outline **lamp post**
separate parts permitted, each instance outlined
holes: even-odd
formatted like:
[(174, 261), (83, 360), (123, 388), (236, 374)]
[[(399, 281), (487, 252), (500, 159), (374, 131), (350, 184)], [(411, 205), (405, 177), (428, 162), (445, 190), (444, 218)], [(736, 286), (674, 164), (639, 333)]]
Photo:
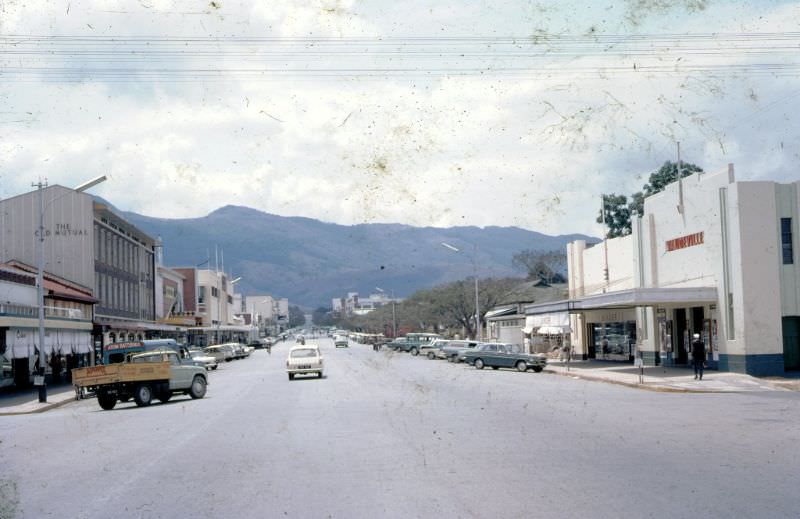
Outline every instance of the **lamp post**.
[[(476, 331), (476, 339), (480, 342), (482, 339), (481, 323), (479, 309), (479, 292), (477, 271), (476, 258), (474, 253), (472, 257), (474, 279), (475, 291), (475, 309)], [(442, 246), (454, 252), (461, 252), (458, 248), (445, 242), (441, 242)]]
[[(45, 345), (45, 315), (43, 279), (44, 265), (44, 252), (43, 247), (45, 234), (44, 229), (44, 221), (45, 206), (43, 198), (43, 191), (47, 186), (47, 182), (40, 181), (31, 185), (37, 188), (38, 204), (38, 229), (37, 252), (37, 275), (36, 279), (37, 289), (38, 313), (39, 374), (35, 382), (38, 386), (38, 394), (39, 402), (47, 403), (46, 371), (47, 357)], [(73, 191), (82, 192), (103, 182), (108, 178), (104, 174), (79, 185)], [(48, 206), (64, 195), (62, 195), (49, 201)]]
[[(396, 338), (397, 334), (396, 316), (395, 303), (395, 299), (393, 293), (393, 289), (390, 289), (390, 295), (392, 302), (392, 328), (393, 332), (392, 339)], [(382, 289), (376, 286), (375, 289), (382, 293), (387, 293)]]

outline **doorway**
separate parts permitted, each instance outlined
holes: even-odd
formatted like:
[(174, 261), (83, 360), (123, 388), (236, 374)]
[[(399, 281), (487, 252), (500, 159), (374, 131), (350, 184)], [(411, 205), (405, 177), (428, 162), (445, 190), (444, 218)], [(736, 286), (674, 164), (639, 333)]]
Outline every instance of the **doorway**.
[(794, 316), (784, 316), (782, 319), (783, 345), (784, 353), (784, 370), (800, 370), (800, 317)]
[(674, 312), (674, 322), (675, 328), (673, 337), (675, 342), (675, 347), (674, 364), (688, 364), (688, 354), (687, 350), (688, 344), (688, 337), (686, 310), (684, 309), (676, 309)]

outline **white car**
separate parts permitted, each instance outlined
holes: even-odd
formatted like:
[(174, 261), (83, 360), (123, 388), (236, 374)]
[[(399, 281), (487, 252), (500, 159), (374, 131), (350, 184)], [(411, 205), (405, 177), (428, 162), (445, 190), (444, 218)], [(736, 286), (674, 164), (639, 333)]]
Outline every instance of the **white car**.
[(293, 380), (295, 375), (306, 374), (316, 374), (321, 379), (323, 375), (323, 357), (318, 346), (314, 344), (295, 345), (290, 349), (286, 364), (289, 380)]

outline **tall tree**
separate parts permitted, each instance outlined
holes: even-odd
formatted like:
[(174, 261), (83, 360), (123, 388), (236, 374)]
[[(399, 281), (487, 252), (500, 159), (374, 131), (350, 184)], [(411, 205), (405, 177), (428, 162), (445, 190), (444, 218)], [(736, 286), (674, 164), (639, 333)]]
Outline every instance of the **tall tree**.
[(627, 197), (623, 195), (612, 194), (603, 196), (602, 212), (597, 218), (597, 222), (602, 224), (605, 219), (605, 224), (607, 228), (606, 238), (614, 238), (631, 234), (630, 210), (628, 206)]
[[(631, 233), (631, 219), (633, 214), (643, 215), (644, 198), (663, 191), (666, 186), (678, 180), (679, 175), (677, 162), (666, 161), (660, 168), (649, 175), (648, 182), (643, 186), (643, 190), (632, 194), (630, 203), (626, 196), (614, 194), (605, 195), (603, 209), (608, 230), (606, 234), (607, 239), (627, 235)], [(694, 164), (682, 162), (680, 170), (680, 178), (686, 177), (695, 173), (703, 172), (702, 168)], [(598, 224), (603, 221), (602, 213), (597, 219)]]
[[(678, 162), (666, 161), (659, 169), (651, 173), (647, 183), (643, 186), (643, 190), (632, 195), (632, 200), (629, 206), (631, 214), (635, 213), (641, 215), (643, 211), (644, 198), (660, 192), (664, 190), (666, 186), (678, 180)], [(703, 172), (703, 169), (695, 164), (682, 162), (680, 170), (680, 179), (699, 172)]]

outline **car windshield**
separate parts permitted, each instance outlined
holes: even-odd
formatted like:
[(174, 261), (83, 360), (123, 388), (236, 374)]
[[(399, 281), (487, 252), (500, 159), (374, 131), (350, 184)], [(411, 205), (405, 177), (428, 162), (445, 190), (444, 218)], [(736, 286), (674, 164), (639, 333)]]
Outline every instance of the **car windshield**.
[(293, 358), (301, 358), (314, 357), (318, 356), (318, 350), (311, 348), (292, 350), (290, 356)]

